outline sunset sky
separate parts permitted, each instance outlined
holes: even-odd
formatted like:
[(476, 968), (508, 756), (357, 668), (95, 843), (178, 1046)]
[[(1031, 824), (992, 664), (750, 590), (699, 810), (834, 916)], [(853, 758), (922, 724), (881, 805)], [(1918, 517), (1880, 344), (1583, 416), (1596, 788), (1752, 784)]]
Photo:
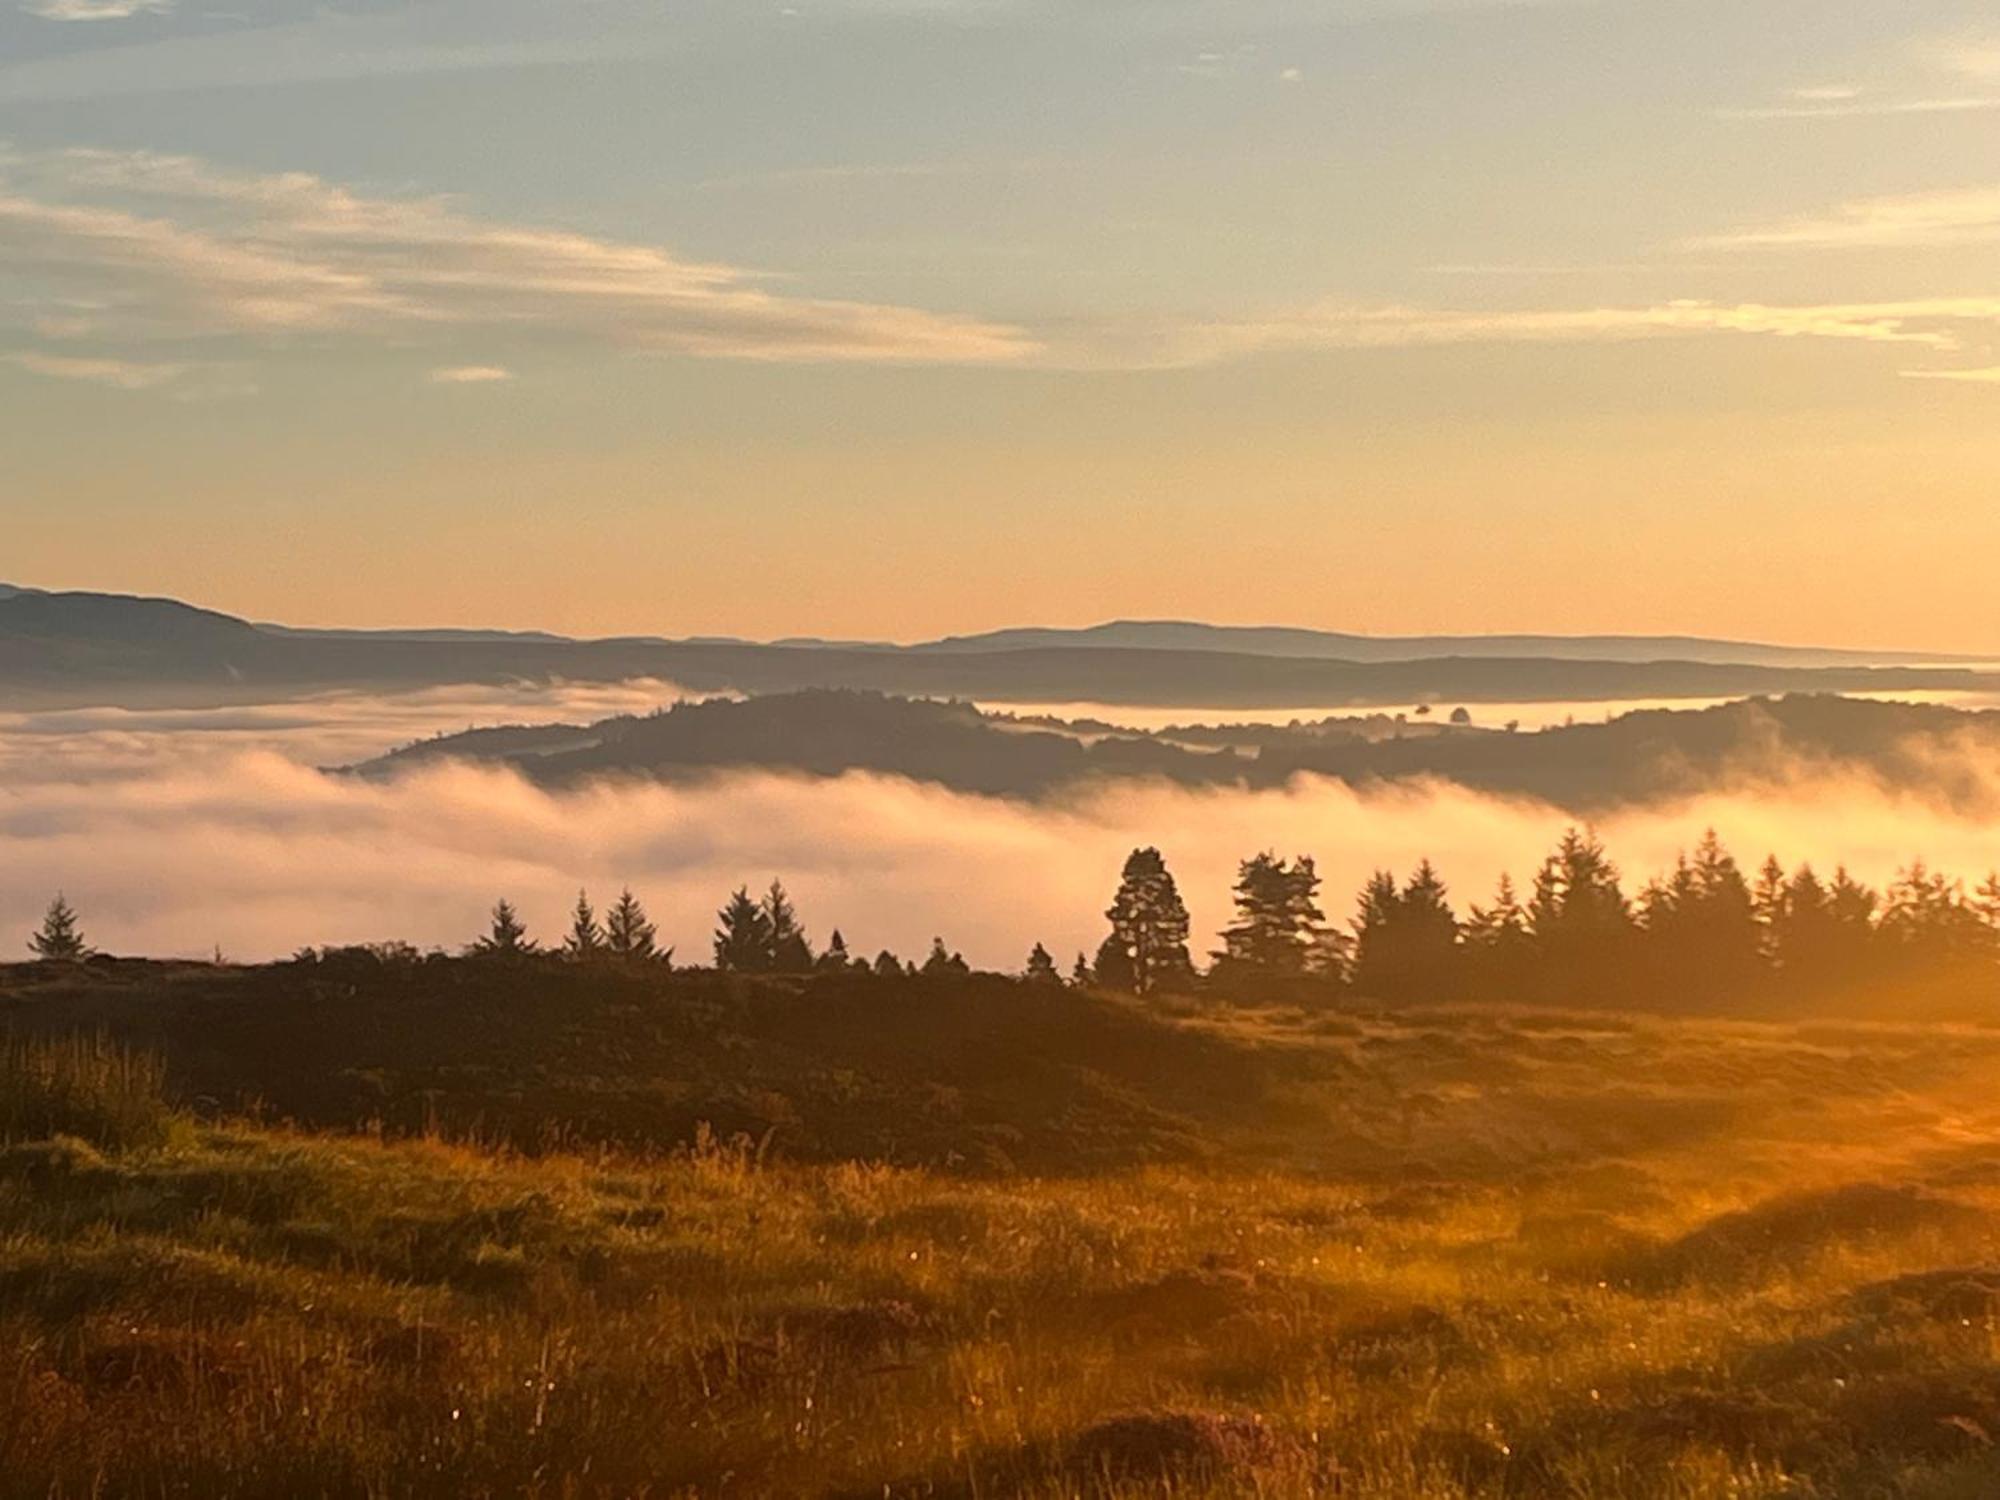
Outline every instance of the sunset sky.
[(1167, 615), (1364, 630), (1677, 631), (1870, 646), (2000, 651), (2000, 18), (1990, 0), (1459, 0), (141, 0), (0, 0), (0, 581), (164, 593), (289, 623), (537, 626), (579, 633), (925, 636), (1005, 625)]

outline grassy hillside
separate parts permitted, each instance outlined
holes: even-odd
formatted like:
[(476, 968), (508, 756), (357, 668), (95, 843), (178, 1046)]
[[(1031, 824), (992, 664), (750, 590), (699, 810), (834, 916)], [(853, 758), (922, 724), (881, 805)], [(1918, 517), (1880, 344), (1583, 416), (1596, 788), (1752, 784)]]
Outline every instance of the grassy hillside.
[[(1637, 1497), (1883, 1496), (1959, 1500), (1999, 1493), (2000, 1036), (1982, 1031), (1581, 1020), (1552, 1014), (1151, 1012), (1063, 996), (1077, 1016), (1046, 1043), (1141, 1127), (1075, 1171), (1052, 1145), (1023, 1172), (945, 1152), (928, 1168), (843, 1159), (816, 1097), (792, 1100), (802, 1151), (694, 1131), (677, 1146), (541, 1150), (242, 1123), (188, 1092), (207, 1029), (212, 1083), (239, 1042), (220, 1015), (279, 1005), (258, 976), (145, 973), (121, 996), (34, 991), (13, 1012), (137, 1033), (148, 1009), (166, 1069), (110, 1039), (12, 1041), (0, 1064), (0, 1495), (403, 1496), (528, 1495)], [(1052, 1096), (1012, 1086), (1022, 1040), (1001, 1021), (919, 1024), (898, 1066), (838, 994), (696, 993), (746, 1069), (791, 1077), (764, 1038), (805, 1019), (798, 1059), (830, 1046), (858, 1095), (956, 1060), (954, 1090), (1022, 1124)], [(569, 1099), (519, 1059), (504, 1066), (523, 1113)], [(304, 1033), (293, 1074), (340, 1070), (326, 1024)], [(663, 1020), (663, 1042), (632, 1044), (631, 1076), (692, 1045)], [(982, 1000), (912, 987), (905, 1020)], [(605, 1007), (670, 1004), (666, 990), (604, 999)], [(492, 1070), (500, 1046), (473, 1031), (464, 1042)]]

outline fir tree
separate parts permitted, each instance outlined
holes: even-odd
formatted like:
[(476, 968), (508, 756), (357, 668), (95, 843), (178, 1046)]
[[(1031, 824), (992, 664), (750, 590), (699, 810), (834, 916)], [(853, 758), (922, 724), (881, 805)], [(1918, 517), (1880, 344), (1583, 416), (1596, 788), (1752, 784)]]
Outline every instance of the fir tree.
[(473, 944), (470, 951), (476, 956), (509, 959), (525, 957), (536, 951), (536, 945), (529, 940), (525, 927), (509, 901), (501, 898), (492, 910), (490, 932)]
[(1527, 918), (1510, 875), (1502, 873), (1491, 906), (1472, 905), (1461, 935), (1468, 965), (1468, 991), (1477, 997), (1504, 1001), (1519, 1001), (1528, 997), (1532, 960), (1532, 943)]
[(627, 887), (608, 913), (605, 924), (605, 946), (608, 953), (617, 958), (636, 961), (650, 960), (658, 957), (656, 928), (647, 918), (643, 906)]
[(1060, 985), (1061, 977), (1053, 958), (1044, 945), (1037, 942), (1029, 955), (1024, 973), (1025, 979), (1032, 984), (1047, 985)]
[(815, 968), (821, 972), (836, 973), (846, 971), (852, 964), (844, 937), (839, 929), (835, 929), (831, 935), (826, 949), (816, 961)]
[(762, 907), (767, 932), (768, 958), (767, 967), (777, 973), (809, 973), (814, 963), (808, 941), (782, 883), (774, 878), (763, 900)]
[(60, 962), (78, 962), (92, 956), (78, 925), (78, 916), (63, 894), (58, 893), (47, 908), (41, 928), (29, 938), (29, 948), (39, 959)]
[(586, 961), (601, 954), (605, 946), (606, 939), (586, 892), (580, 889), (573, 913), (572, 926), (563, 944), (564, 955), (576, 961)]
[(1087, 958), (1083, 951), (1078, 951), (1069, 981), (1074, 988), (1086, 988), (1094, 984), (1094, 976)]
[(932, 948), (921, 971), (924, 977), (949, 977), (970, 975), (970, 967), (960, 954), (948, 950), (941, 938), (934, 937)]
[(719, 926), (714, 935), (715, 964), (718, 970), (737, 973), (769, 972), (773, 954), (771, 916), (766, 906), (750, 896), (746, 887), (739, 887), (718, 915)]

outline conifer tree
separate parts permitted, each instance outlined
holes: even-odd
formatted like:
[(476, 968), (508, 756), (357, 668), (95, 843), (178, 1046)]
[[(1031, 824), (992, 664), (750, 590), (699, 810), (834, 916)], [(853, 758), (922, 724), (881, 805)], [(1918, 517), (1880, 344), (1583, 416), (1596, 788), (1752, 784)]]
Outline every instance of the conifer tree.
[(873, 971), (877, 977), (893, 979), (905, 977), (906, 971), (904, 964), (893, 952), (885, 949), (879, 952), (873, 964)]
[(1501, 1001), (1518, 1001), (1528, 997), (1532, 959), (1532, 942), (1525, 913), (1510, 874), (1501, 874), (1491, 906), (1472, 905), (1463, 928), (1463, 939), (1468, 967), (1468, 991), (1475, 996)]
[(622, 891), (620, 897), (607, 915), (605, 926), (605, 949), (611, 956), (628, 960), (650, 960), (659, 956), (657, 945), (657, 928), (647, 918), (643, 906), (628, 887)]
[(970, 967), (960, 954), (947, 949), (941, 937), (934, 937), (932, 947), (921, 972), (926, 977), (962, 976), (970, 974)]
[(604, 949), (606, 939), (586, 892), (580, 889), (573, 913), (572, 926), (563, 944), (564, 955), (576, 961), (586, 961), (600, 955)]
[(821, 972), (832, 973), (842, 972), (850, 968), (852, 964), (843, 934), (836, 928), (831, 935), (826, 949), (816, 961), (814, 967)]
[(1094, 983), (1094, 977), (1086, 955), (1080, 950), (1073, 966), (1069, 983), (1076, 988), (1086, 988)]
[(1267, 851), (1241, 863), (1234, 891), (1237, 921), (1221, 934), (1224, 946), (1217, 955), (1213, 978), (1223, 983), (1257, 983), (1301, 977), (1312, 971), (1325, 936), (1324, 915), (1316, 902), (1320, 882), (1313, 860), (1303, 855), (1289, 864)]
[(521, 958), (536, 952), (536, 946), (528, 937), (524, 926), (510, 902), (503, 898), (492, 908), (490, 932), (473, 944), (471, 951), (475, 956), (500, 958)]
[(30, 949), (41, 960), (60, 962), (80, 962), (91, 955), (78, 924), (78, 916), (62, 893), (58, 893), (47, 908), (41, 928), (29, 938)]
[(1622, 890), (1617, 869), (1594, 834), (1571, 827), (1538, 872), (1527, 912), (1540, 978), (1555, 999), (1574, 1000), (1618, 982), (1624, 970), (1633, 929), (1630, 906)]
[(798, 922), (794, 908), (782, 883), (774, 878), (763, 900), (762, 906), (767, 934), (768, 968), (781, 973), (808, 973), (813, 965), (813, 957), (805, 934)]
[(1025, 979), (1030, 983), (1044, 985), (1060, 985), (1061, 977), (1053, 958), (1043, 944), (1037, 942), (1029, 955), (1024, 972)]
[(1192, 967), (1187, 948), (1189, 917), (1174, 880), (1157, 848), (1136, 849), (1125, 863), (1120, 886), (1106, 915), (1113, 928), (1105, 951), (1114, 946), (1124, 954), (1124, 972), (1115, 976), (1106, 973), (1105, 952), (1101, 952), (1096, 974), (1099, 984), (1148, 993), (1165, 984), (1184, 982), (1192, 978)]
[(769, 972), (773, 955), (771, 917), (765, 905), (749, 895), (747, 887), (739, 887), (718, 914), (719, 925), (714, 935), (715, 962), (718, 970), (742, 973)]

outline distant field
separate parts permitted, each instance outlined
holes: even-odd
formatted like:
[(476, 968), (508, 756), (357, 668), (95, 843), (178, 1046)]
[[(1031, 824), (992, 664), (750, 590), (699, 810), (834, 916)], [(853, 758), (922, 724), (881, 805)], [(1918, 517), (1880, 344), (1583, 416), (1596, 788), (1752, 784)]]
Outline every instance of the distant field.
[[(519, 998), (467, 977), (416, 995), (367, 978), (304, 996), (276, 971), (128, 970), (87, 982), (1, 973), (0, 1157), (0, 1496), (919, 1496), (1820, 1497), (1968, 1500), (2000, 1493), (2000, 1030), (1620, 1019), (1539, 1012), (1166, 1009), (992, 982), (859, 986), (612, 981)], [(250, 1080), (266, 1068), (265, 1124), (249, 1120)], [(291, 1022), (290, 1054), (265, 1051)]]

